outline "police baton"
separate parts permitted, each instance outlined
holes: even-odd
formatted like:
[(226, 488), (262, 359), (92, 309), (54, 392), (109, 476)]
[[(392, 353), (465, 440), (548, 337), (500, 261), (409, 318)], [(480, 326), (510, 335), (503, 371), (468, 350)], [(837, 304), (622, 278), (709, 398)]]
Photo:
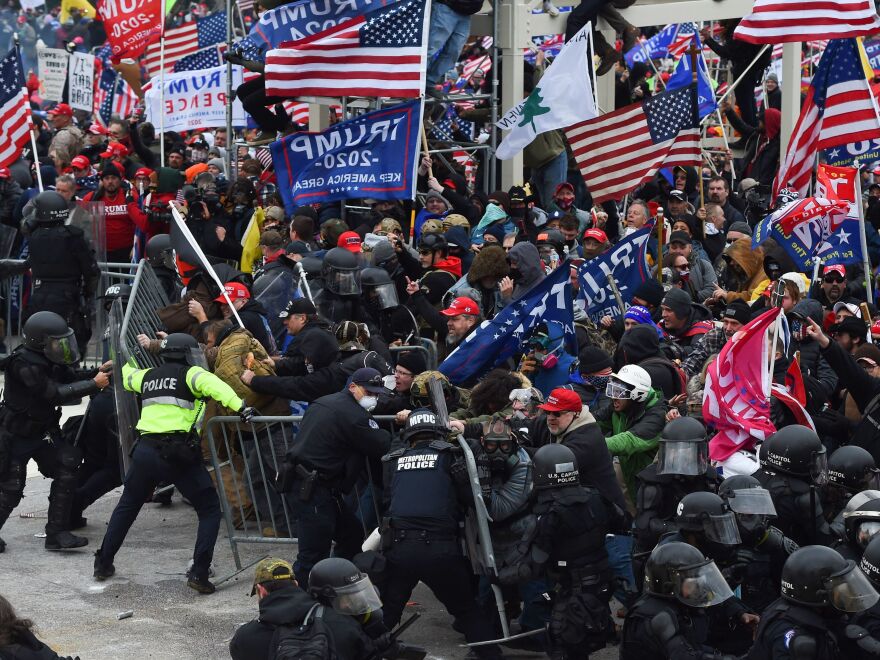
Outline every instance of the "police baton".
[[(411, 617), (402, 623), (391, 633), (389, 637), (391, 642), (396, 642), (402, 633), (407, 629), (417, 620), (421, 617), (421, 613), (414, 613)], [(427, 655), (427, 651), (418, 650), (418, 647), (407, 647), (405, 655), (395, 655), (394, 658), (403, 657), (412, 658), (419, 657), (423, 658)], [(366, 660), (379, 660), (384, 657), (388, 650), (387, 648), (372, 653)]]

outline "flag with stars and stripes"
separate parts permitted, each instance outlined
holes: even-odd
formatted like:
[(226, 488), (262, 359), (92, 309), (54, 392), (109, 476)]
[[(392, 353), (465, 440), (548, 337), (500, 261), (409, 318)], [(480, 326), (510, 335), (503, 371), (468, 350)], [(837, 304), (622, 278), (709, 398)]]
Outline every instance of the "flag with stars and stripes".
[(166, 30), (159, 42), (151, 45), (146, 49), (143, 60), (143, 65), (146, 69), (148, 78), (154, 78), (160, 73), (161, 47), (164, 46), (164, 65), (165, 71), (173, 71), (176, 64), (180, 59), (193, 54), (200, 50), (225, 41), (227, 28), (227, 15), (225, 10), (196, 20), (188, 22), (179, 27)]
[(25, 85), (25, 80), (18, 48), (14, 47), (0, 61), (0, 135), (4, 136), (0, 144), (0, 167), (7, 167), (19, 157), (24, 146), (29, 142), (32, 125), (31, 110)]
[(697, 34), (698, 27), (694, 22), (680, 23), (674, 41), (668, 46), (668, 53), (670, 57), (677, 58), (681, 57), (689, 48), (693, 37)]
[[(468, 335), (464, 341), (437, 367), (453, 384), (458, 385), (471, 382), (491, 369), (516, 355), (539, 324), (555, 325), (563, 330), (567, 351), (576, 353), (576, 339), (574, 333), (574, 314), (570, 278), (570, 267), (567, 263), (560, 266), (518, 299), (511, 302), (500, 311), (493, 319), (484, 321)], [(476, 316), (480, 310), (474, 310)]]
[(421, 96), (425, 87), (427, 14), (422, 0), (400, 0), (389, 6), (369, 12), (314, 35), (292, 43), (286, 47), (269, 51), (266, 57), (266, 95), (287, 98), (301, 96), (352, 96), (414, 98)]
[(113, 102), (116, 83), (118, 75), (116, 71), (109, 67), (103, 67), (99, 77), (93, 100), (94, 108), (93, 113), (98, 123), (105, 127), (109, 124), (113, 111)]
[(828, 39), (846, 38), (871, 35), (880, 31), (880, 23), (874, 2), (870, 0), (839, 0), (835, 2), (824, 0), (756, 0), (751, 12), (741, 20), (733, 33), (736, 39), (756, 44), (809, 41), (817, 37)]
[(450, 105), (440, 120), (436, 122), (432, 130), (432, 138), (446, 142), (455, 142), (459, 140), (455, 136), (456, 131), (453, 123), (457, 124), (458, 131), (462, 134), (470, 141), (474, 141), (475, 137), (476, 128), (474, 123), (460, 118), (454, 105)]
[(226, 44), (216, 44), (192, 54), (181, 58), (174, 64), (173, 72), (189, 71), (212, 68), (219, 66), (223, 64), (222, 54), (226, 48)]

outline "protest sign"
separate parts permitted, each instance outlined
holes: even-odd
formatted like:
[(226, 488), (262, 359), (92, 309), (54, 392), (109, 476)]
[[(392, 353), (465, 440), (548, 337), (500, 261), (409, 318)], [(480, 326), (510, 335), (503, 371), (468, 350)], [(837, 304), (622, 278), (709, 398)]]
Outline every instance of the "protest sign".
[(146, 47), (160, 38), (163, 28), (163, 19), (162, 0), (98, 0), (97, 11), (103, 23), (111, 49), (111, 60), (116, 64), (123, 58), (136, 58), (143, 54)]
[(38, 73), (40, 81), (40, 94), (44, 100), (59, 102), (63, 101), (63, 90), (68, 77), (68, 64), (69, 54), (65, 49), (43, 48), (38, 48), (37, 52), (38, 64)]
[(414, 101), (372, 112), (335, 125), (320, 133), (296, 133), (272, 144), (270, 148), (282, 198), (289, 213), (296, 207), (305, 204), (355, 198), (390, 199), (410, 199), (413, 193), (421, 117), (421, 101)]
[(597, 322), (604, 316), (619, 317), (622, 313), (609, 283), (609, 278), (615, 281), (624, 303), (630, 302), (636, 288), (646, 280), (648, 273), (646, 258), (647, 244), (652, 235), (652, 227), (646, 227), (630, 234), (617, 243), (614, 247), (581, 265), (578, 270), (579, 297), (585, 299), (587, 313), (591, 319)]
[(74, 109), (84, 110), (88, 112), (93, 112), (95, 57), (90, 54), (74, 52), (71, 56), (69, 64), (69, 105)]
[[(205, 69), (164, 74), (164, 108), (163, 108), (159, 85), (159, 78), (154, 78), (150, 87), (145, 93), (146, 119), (158, 127), (160, 120), (160, 113), (164, 112), (164, 131), (189, 131), (197, 128), (226, 127), (226, 66)], [(245, 126), (245, 114), (240, 102), (237, 98), (233, 103), (233, 115), (232, 122), (234, 126)], [(241, 67), (233, 67), (232, 88), (237, 88), (242, 82)]]

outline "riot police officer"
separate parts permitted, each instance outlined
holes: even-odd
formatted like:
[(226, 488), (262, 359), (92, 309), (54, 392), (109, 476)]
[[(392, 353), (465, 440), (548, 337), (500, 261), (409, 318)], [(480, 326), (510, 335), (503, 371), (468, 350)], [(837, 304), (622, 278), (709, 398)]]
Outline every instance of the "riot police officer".
[(249, 421), (257, 412), (237, 396), (230, 386), (198, 365), (204, 358), (195, 339), (188, 334), (174, 333), (162, 340), (159, 354), (165, 364), (153, 369), (137, 369), (130, 363), (123, 366), (124, 387), (141, 395), (142, 413), (136, 427), (140, 436), (133, 452), (122, 495), (112, 514), (101, 546), (95, 554), (94, 577), (100, 581), (115, 575), (113, 560), (144, 503), (159, 482), (171, 482), (195, 508), (199, 521), (192, 568), (187, 574), (188, 586), (201, 593), (213, 593), (215, 589), (208, 576), (221, 517), (219, 502), (213, 482), (203, 464), (198, 429), (204, 410), (204, 398), (212, 398), (228, 409), (238, 411), (243, 421)]
[[(80, 357), (74, 332), (59, 314), (47, 310), (32, 315), (23, 326), (23, 343), (1, 364), (5, 371), (5, 384), (0, 412), (0, 528), (23, 497), (28, 462), (34, 458), (42, 474), (52, 478), (45, 544), (47, 550), (61, 550), (85, 546), (88, 541), (67, 531), (77, 483), (75, 472), (81, 458), (69, 445), (59, 442), (60, 405), (98, 392), (109, 384), (108, 363), (99, 370), (74, 371), (71, 367)], [(0, 538), (0, 552), (5, 551), (6, 543)]]
[(824, 546), (813, 545), (798, 549), (788, 558), (783, 568), (781, 586), (782, 595), (763, 612), (754, 643), (747, 660), (834, 660), (845, 657), (840, 651), (840, 639), (847, 615), (864, 611), (876, 604), (880, 597), (870, 582), (854, 562), (843, 558), (834, 550)]
[[(853, 615), (850, 620), (852, 625), (847, 627), (845, 631), (848, 642), (844, 645), (848, 647), (854, 646), (856, 651), (864, 651), (874, 657), (880, 656), (880, 604), (875, 604), (869, 608)], [(867, 545), (858, 566), (876, 589), (880, 590), (880, 539), (874, 539)], [(855, 626), (859, 630), (852, 630)]]
[(742, 601), (751, 609), (760, 612), (778, 597), (782, 568), (786, 560), (798, 547), (796, 543), (783, 535), (778, 528), (771, 526), (771, 519), (776, 518), (776, 511), (769, 494), (753, 476), (736, 475), (727, 478), (721, 483), (718, 493), (734, 513), (742, 543), (736, 546), (733, 557), (722, 563), (722, 572), (731, 585), (740, 588)]
[(396, 286), (386, 271), (378, 267), (367, 267), (361, 271), (361, 283), (363, 291), (363, 305), (364, 319), (374, 334), (378, 334), (389, 344), (397, 340), (407, 343), (409, 338), (418, 333), (418, 327), (411, 313), (406, 307), (400, 305)]
[(679, 417), (666, 424), (660, 438), (656, 462), (650, 464), (637, 475), (639, 486), (636, 497), (636, 516), (634, 522), (634, 566), (639, 577), (645, 559), (662, 535), (676, 530), (673, 520), (678, 504), (686, 495), (696, 492), (713, 492), (717, 489), (718, 475), (709, 464), (706, 430), (699, 421), (691, 417)]
[(146, 257), (158, 279), (170, 303), (177, 302), (180, 298), (182, 283), (178, 273), (174, 250), (171, 243), (170, 234), (157, 234), (148, 240), (146, 247)]
[(848, 500), (857, 493), (880, 486), (880, 472), (871, 453), (861, 447), (849, 444), (834, 451), (828, 459), (828, 482), (822, 490), (822, 502), (824, 514), (836, 535), (841, 536), (844, 534), (842, 512)]
[(91, 299), (94, 294), (100, 275), (93, 249), (89, 245), (82, 229), (72, 225), (65, 225), (69, 213), (67, 201), (56, 191), (44, 191), (34, 198), (35, 213), (33, 217), (34, 227), (29, 238), (29, 254), (25, 265), (30, 268), (33, 280), (33, 290), (23, 314), (24, 321), (37, 312), (47, 310), (60, 315), (73, 330), (79, 347), (85, 349), (91, 334), (90, 319)]
[(816, 543), (827, 544), (833, 540), (833, 535), (824, 517), (817, 487), (825, 484), (827, 477), (826, 451), (817, 434), (810, 428), (797, 425), (791, 425), (782, 428), (767, 439), (760, 448), (761, 468), (753, 475), (770, 493), (779, 516), (777, 522), (781, 531), (801, 546)]
[(871, 499), (861, 504), (853, 510), (843, 514), (845, 534), (841, 541), (832, 546), (845, 558), (858, 562), (861, 558), (863, 550), (873, 538), (880, 534), (880, 499)]
[[(419, 581), (423, 581), (459, 624), (468, 643), (492, 639), (492, 628), (485, 614), (477, 605), (471, 567), (461, 551), (458, 535), (462, 508), (473, 498), (458, 448), (445, 441), (448, 430), (440, 426), (434, 412), (424, 407), (410, 412), (402, 436), (407, 446), (383, 456), (385, 472), (383, 504), (382, 546), (387, 562), (387, 577), (383, 591), (385, 619), (389, 627), (396, 625), (413, 590)], [(480, 658), (498, 658), (502, 655), (496, 645), (473, 647)], [(465, 476), (461, 479), (453, 478), (454, 471)]]
[(323, 259), (321, 272), (323, 281), (323, 288), (313, 299), (321, 317), (333, 323), (340, 323), (345, 320), (360, 321), (362, 316), (359, 297), (362, 292), (360, 276), (361, 265), (354, 253), (344, 248), (335, 247), (327, 251)]
[(619, 660), (734, 660), (729, 656), (724, 656), (706, 646), (709, 632), (707, 608), (723, 603), (732, 597), (733, 593), (713, 561), (704, 557), (696, 547), (680, 542), (671, 542), (656, 546), (648, 559), (645, 568), (645, 591), (639, 600), (628, 610), (622, 632)]

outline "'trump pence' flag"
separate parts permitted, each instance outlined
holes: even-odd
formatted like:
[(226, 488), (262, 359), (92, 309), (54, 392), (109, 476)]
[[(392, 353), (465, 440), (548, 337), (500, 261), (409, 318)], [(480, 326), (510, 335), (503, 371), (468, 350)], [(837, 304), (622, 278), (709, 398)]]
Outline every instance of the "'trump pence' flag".
[(520, 298), (511, 302), (492, 319), (485, 321), (468, 336), (444, 361), (438, 368), (455, 384), (463, 383), (484, 373), (520, 351), (522, 345), (529, 337), (535, 326), (543, 322), (556, 322), (564, 327), (567, 348), (572, 352), (576, 350), (569, 265), (564, 263)]
[(559, 55), (548, 68), (529, 96), (501, 118), (496, 124), (499, 129), (510, 130), (496, 150), (496, 157), (503, 160), (510, 159), (531, 143), (538, 134), (565, 127), (594, 118), (598, 115), (589, 75), (590, 57), (591, 24), (587, 23), (562, 49)]
[(651, 237), (653, 229), (649, 227), (631, 233), (606, 252), (582, 264), (578, 270), (579, 297), (584, 298), (587, 304), (587, 313), (594, 322), (607, 315), (613, 318), (620, 316), (621, 312), (609, 283), (609, 277), (615, 281), (624, 302), (629, 303), (636, 288), (646, 280), (648, 273), (646, 258), (646, 250), (648, 241)]

